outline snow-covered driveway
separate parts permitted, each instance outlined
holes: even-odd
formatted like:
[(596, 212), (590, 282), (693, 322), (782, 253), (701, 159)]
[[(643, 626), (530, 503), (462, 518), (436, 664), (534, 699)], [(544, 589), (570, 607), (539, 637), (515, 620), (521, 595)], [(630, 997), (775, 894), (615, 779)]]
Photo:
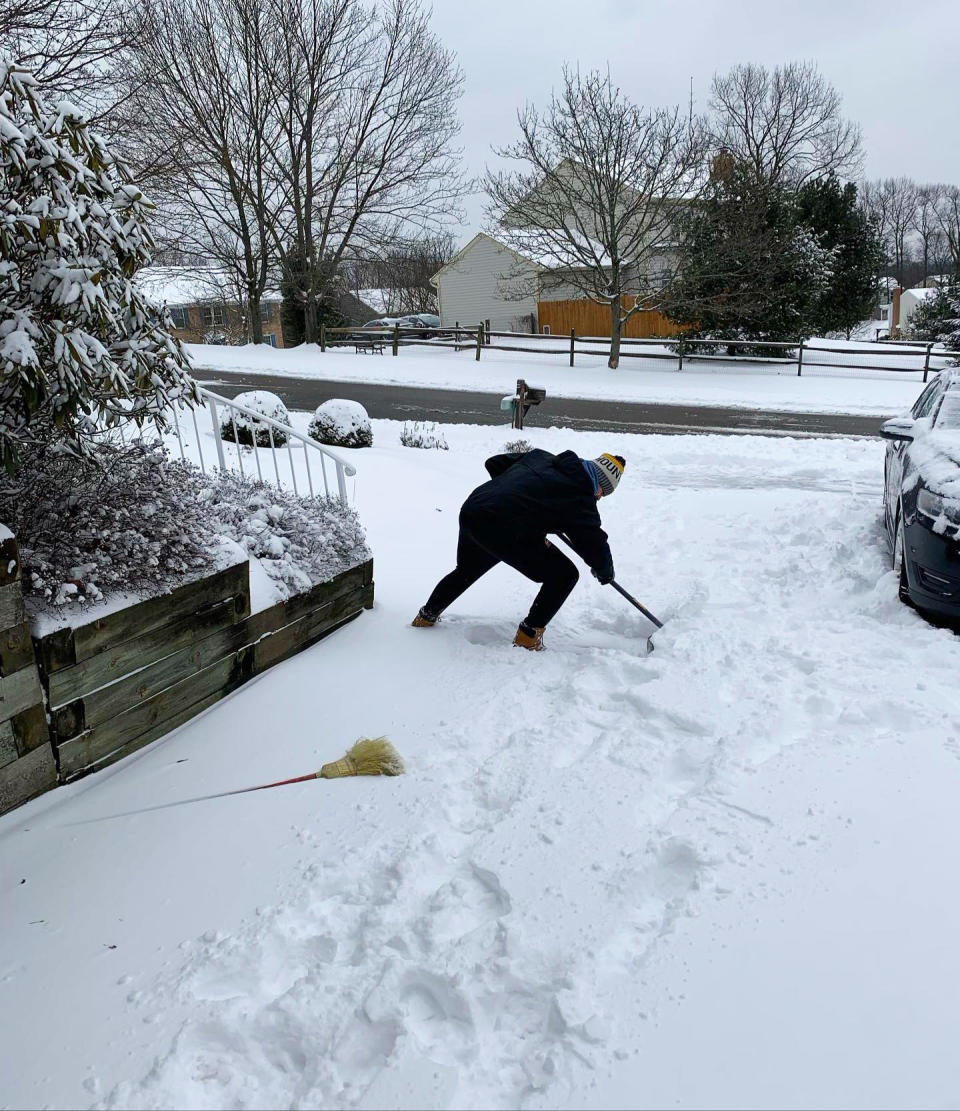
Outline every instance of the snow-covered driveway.
[[(535, 656), (510, 647), (534, 587), (509, 570), (491, 572), (431, 631), (407, 627), (435, 580), (452, 565), (458, 507), (508, 433), (460, 426), (446, 428), (449, 453), (400, 448), (398, 424), (375, 422), (375, 449), (358, 454), (358, 503), (376, 558), (377, 609), (137, 756), (1, 820), (0, 1102), (13, 1106), (205, 1107), (944, 1106), (957, 1099), (954, 1032), (960, 915), (957, 799), (960, 795), (960, 640), (899, 605), (879, 527), (882, 449), (876, 442), (617, 436), (538, 429), (527, 437), (548, 450), (621, 451), (629, 467), (616, 495), (600, 505), (621, 580), (667, 622), (649, 659), (639, 653), (647, 629), (633, 609), (586, 574)], [(358, 735), (388, 734), (407, 760), (409, 774), (396, 780), (322, 782), (87, 824), (92, 819), (182, 797), (299, 774), (339, 755)]]

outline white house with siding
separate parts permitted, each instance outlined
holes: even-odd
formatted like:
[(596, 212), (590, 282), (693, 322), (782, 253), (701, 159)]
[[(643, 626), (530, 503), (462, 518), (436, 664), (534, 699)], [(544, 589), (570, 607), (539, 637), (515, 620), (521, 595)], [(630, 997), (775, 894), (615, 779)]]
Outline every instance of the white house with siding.
[(544, 267), (482, 231), (466, 244), (430, 281), (438, 291), (438, 309), (442, 326), (451, 327), (458, 322), (463, 326), (473, 326), (489, 319), (491, 329), (499, 331), (537, 332), (537, 303), (540, 293), (540, 275)]

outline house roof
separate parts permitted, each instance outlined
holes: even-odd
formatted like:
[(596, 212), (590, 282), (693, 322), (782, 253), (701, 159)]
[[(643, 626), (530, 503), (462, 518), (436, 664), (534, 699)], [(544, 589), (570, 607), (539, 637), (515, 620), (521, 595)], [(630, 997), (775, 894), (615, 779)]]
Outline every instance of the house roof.
[(514, 254), (520, 261), (530, 263), (535, 266), (540, 266), (534, 259), (524, 254), (508, 244), (485, 232), (478, 233), (461, 248), (454, 255), (449, 261), (429, 278), (431, 285), (436, 285), (440, 275), (457, 263), (481, 240), (488, 240), (500, 248)]
[(912, 295), (918, 299), (926, 299), (935, 295), (939, 292), (938, 289), (931, 287), (916, 287), (905, 290), (904, 293)]

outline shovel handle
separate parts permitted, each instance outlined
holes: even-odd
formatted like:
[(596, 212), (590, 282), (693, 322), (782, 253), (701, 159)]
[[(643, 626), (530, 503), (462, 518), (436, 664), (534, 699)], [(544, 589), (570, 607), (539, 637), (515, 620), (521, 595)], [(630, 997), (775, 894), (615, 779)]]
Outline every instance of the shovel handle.
[(663, 628), (663, 623), (654, 615), (641, 603), (622, 587), (615, 580), (611, 580), (610, 585), (643, 614), (649, 620), (658, 628)]
[[(636, 608), (659, 629), (663, 627), (663, 623), (615, 580), (611, 580), (610, 583), (617, 591)], [(560, 539), (570, 548), (575, 551), (569, 538), (564, 533), (557, 533)]]

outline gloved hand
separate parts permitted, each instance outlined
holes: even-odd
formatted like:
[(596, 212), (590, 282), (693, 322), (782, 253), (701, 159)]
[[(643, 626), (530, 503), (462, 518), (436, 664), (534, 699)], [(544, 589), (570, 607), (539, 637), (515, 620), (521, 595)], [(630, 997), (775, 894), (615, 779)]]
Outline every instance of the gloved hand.
[(606, 585), (613, 581), (615, 577), (613, 565), (599, 569), (594, 568), (591, 572), (601, 585)]

